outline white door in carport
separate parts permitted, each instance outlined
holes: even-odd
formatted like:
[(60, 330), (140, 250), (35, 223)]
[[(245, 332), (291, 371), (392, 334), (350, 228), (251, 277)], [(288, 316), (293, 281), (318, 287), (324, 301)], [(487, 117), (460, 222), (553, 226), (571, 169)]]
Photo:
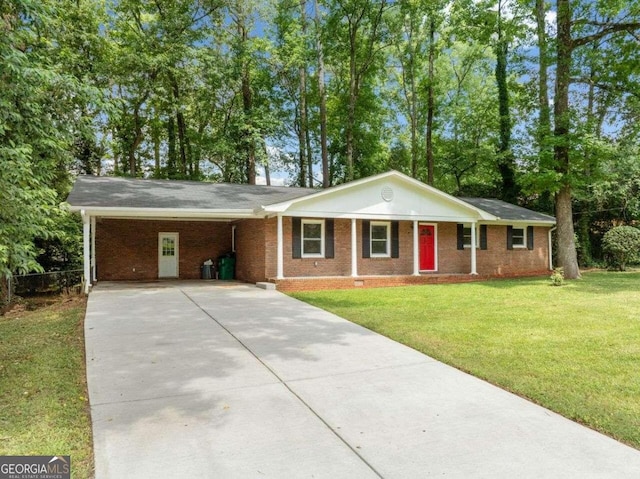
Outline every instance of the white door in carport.
[(159, 233), (158, 242), (158, 274), (159, 278), (178, 278), (178, 264), (179, 242), (179, 233)]

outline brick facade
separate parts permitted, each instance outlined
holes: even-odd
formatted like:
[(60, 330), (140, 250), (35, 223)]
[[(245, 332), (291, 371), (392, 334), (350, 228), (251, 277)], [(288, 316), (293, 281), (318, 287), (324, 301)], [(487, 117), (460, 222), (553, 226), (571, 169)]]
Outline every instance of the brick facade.
[(236, 229), (235, 233), (236, 255), (236, 278), (248, 282), (254, 283), (266, 280), (265, 265), (267, 244), (265, 240), (265, 231), (268, 220), (252, 219), (234, 223)]
[(223, 222), (188, 221), (135, 220), (129, 219), (99, 219), (96, 223), (96, 253), (97, 263), (96, 267), (98, 280), (153, 280), (158, 278), (158, 233), (163, 232), (179, 232), (179, 279), (200, 279), (200, 267), (205, 260), (214, 258), (231, 250), (231, 224)]
[[(545, 273), (548, 269), (549, 260), (547, 227), (534, 227), (534, 249), (507, 249), (507, 227), (503, 225), (490, 225), (487, 229), (487, 250), (476, 249), (477, 271), (483, 277), (502, 277)], [(351, 220), (334, 219), (334, 258), (292, 258), (292, 221), (290, 217), (283, 217), (284, 257), (283, 269), (285, 278), (317, 278), (309, 283), (320, 286), (324, 277), (334, 285), (342, 277), (351, 277)], [(277, 268), (277, 222), (276, 217), (264, 220), (249, 220), (238, 222), (237, 233), (237, 273), (238, 279), (250, 282), (275, 280)], [(399, 222), (399, 258), (362, 258), (362, 221), (358, 220), (356, 224), (357, 234), (357, 267), (359, 276), (410, 276), (413, 271), (413, 222), (405, 221)], [(469, 274), (471, 268), (470, 249), (457, 250), (457, 223), (438, 223), (437, 228), (437, 242), (438, 270), (433, 274), (446, 275)], [(250, 259), (244, 252), (249, 251)]]
[[(179, 232), (179, 273), (181, 279), (196, 279), (200, 277), (200, 265), (207, 259), (216, 257), (231, 250), (232, 225), (235, 226), (236, 266), (236, 278), (245, 282), (275, 281), (277, 267), (277, 218), (242, 220), (234, 222), (135, 220), (101, 219), (97, 221), (96, 251), (98, 260), (97, 271), (99, 280), (152, 280), (158, 278), (158, 232)], [(398, 228), (399, 258), (362, 258), (362, 221), (356, 221), (357, 237), (358, 285), (351, 276), (351, 219), (334, 219), (334, 258), (293, 258), (292, 237), (292, 218), (283, 217), (284, 278), (310, 278), (307, 285), (315, 289), (326, 287), (346, 287), (397, 284), (412, 284), (427, 281), (411, 276), (413, 269), (413, 222), (401, 221)], [(477, 271), (482, 278), (539, 274), (547, 271), (549, 260), (547, 227), (534, 227), (534, 249), (506, 249), (507, 226), (491, 225), (487, 229), (487, 250), (477, 249)], [(437, 228), (437, 272), (424, 274), (421, 278), (432, 277), (428, 281), (443, 282), (445, 277), (461, 281), (470, 271), (470, 249), (457, 250), (457, 228), (455, 223), (438, 223)], [(278, 281), (282, 289), (295, 282), (300, 289), (299, 281)]]

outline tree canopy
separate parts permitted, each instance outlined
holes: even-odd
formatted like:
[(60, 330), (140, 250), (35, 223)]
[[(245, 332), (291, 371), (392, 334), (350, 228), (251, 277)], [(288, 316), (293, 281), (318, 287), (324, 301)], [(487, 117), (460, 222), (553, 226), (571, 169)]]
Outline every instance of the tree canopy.
[(587, 265), (601, 258), (601, 235), (614, 224), (635, 224), (638, 220), (640, 81), (640, 4), (636, 1), (502, 0), (493, 1), (279, 0), (7, 0), (0, 5), (0, 274), (38, 270), (36, 240), (59, 236), (63, 202), (73, 175), (82, 173), (252, 183), (259, 181), (325, 187), (394, 168), (453, 194), (497, 197), (557, 215), (559, 261), (568, 277), (579, 277), (578, 260)]

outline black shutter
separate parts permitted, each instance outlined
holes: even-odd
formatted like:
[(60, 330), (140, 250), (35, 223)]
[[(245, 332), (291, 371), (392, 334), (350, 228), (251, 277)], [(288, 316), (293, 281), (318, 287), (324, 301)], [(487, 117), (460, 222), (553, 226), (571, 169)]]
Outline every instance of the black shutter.
[(399, 258), (399, 221), (391, 221), (391, 258)]
[(362, 220), (362, 258), (370, 258), (370, 220)]
[(483, 250), (487, 250), (487, 225), (480, 225), (480, 249)]
[(507, 249), (509, 250), (513, 250), (513, 227), (509, 225), (508, 227), (507, 225)]
[(334, 258), (334, 219), (325, 219), (325, 258)]
[(292, 217), (292, 256), (295, 260), (301, 258), (301, 218)]
[(533, 250), (534, 246), (534, 230), (533, 226), (528, 226), (527, 229), (527, 246), (528, 250)]
[(457, 224), (457, 249), (459, 250), (463, 250), (464, 248), (464, 225), (462, 224)]

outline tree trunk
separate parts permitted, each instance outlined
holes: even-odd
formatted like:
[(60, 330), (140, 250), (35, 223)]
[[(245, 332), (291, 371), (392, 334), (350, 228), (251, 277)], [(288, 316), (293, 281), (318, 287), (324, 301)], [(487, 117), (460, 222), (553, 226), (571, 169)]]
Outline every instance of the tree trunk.
[(542, 148), (551, 133), (551, 115), (549, 103), (548, 86), (548, 50), (546, 32), (546, 13), (545, 0), (536, 0), (535, 16), (536, 18), (538, 42), (539, 58), (539, 74), (538, 91), (539, 113), (538, 139)]
[(435, 77), (434, 73), (435, 51), (435, 20), (431, 17), (429, 28), (429, 44), (428, 67), (427, 105), (426, 143), (425, 148), (426, 152), (427, 174), (427, 183), (432, 186), (434, 182), (434, 174), (433, 135), (434, 103), (434, 83)]
[[(311, 153), (307, 151), (306, 144), (307, 116), (306, 97), (307, 92), (306, 83), (306, 60), (303, 59), (299, 67), (299, 110), (298, 114), (299, 120), (298, 138), (299, 142), (299, 176), (298, 183), (300, 187), (306, 187), (307, 168), (308, 154)], [(306, 0), (300, 0), (300, 24), (303, 40), (306, 34), (306, 11), (305, 13), (306, 4)]]
[(571, 32), (571, 11), (569, 0), (557, 0), (557, 54), (556, 79), (554, 101), (554, 114), (555, 122), (554, 135), (555, 139), (554, 156), (557, 172), (563, 176), (563, 183), (556, 197), (556, 212), (559, 265), (564, 269), (565, 278), (570, 279), (580, 278), (580, 272), (578, 267), (574, 231), (572, 206), (571, 189), (569, 182), (569, 151), (568, 136), (570, 123), (569, 108), (569, 90), (572, 49)]
[[(412, 43), (410, 44), (411, 54), (409, 62), (410, 86), (411, 93), (410, 108), (411, 146), (411, 170), (413, 179), (418, 177), (418, 135), (417, 112), (417, 97), (415, 76), (416, 76), (414, 63), (415, 57), (415, 52)], [(413, 42), (411, 37), (410, 37), (408, 42)]]
[(349, 92), (347, 118), (346, 133), (346, 182), (354, 180), (354, 141), (355, 113), (357, 97), (357, 86), (356, 51), (356, 31), (354, 26), (350, 25), (350, 30), (349, 34), (350, 38), (349, 63)]
[(138, 147), (141, 143), (144, 137), (142, 129), (141, 120), (139, 112), (140, 107), (137, 103), (133, 113), (134, 117), (134, 126), (135, 136), (129, 148), (128, 154), (129, 166), (129, 172), (130, 176), (135, 177), (137, 170), (137, 163), (135, 153)]
[(318, 0), (314, 0), (314, 5), (316, 13), (315, 21), (316, 23), (316, 46), (318, 54), (318, 84), (320, 123), (320, 134), (321, 152), (322, 174), (323, 178), (322, 183), (323, 188), (328, 188), (330, 185), (329, 163), (327, 141), (327, 121), (326, 98), (324, 72), (324, 63), (323, 46), (321, 36), (320, 14)]
[(154, 159), (154, 178), (161, 178), (161, 171), (160, 148), (160, 134), (159, 129), (156, 124), (158, 120), (157, 117), (155, 122), (154, 120), (153, 135)]
[(496, 58), (496, 63), (495, 74), (498, 92), (499, 124), (499, 133), (498, 162), (499, 172), (501, 176), (501, 191), (502, 199), (508, 202), (516, 203), (518, 199), (518, 191), (515, 179), (515, 171), (513, 154), (511, 150), (511, 132), (512, 126), (511, 121), (507, 77), (508, 55), (508, 40), (505, 36), (502, 26), (502, 3), (498, 2), (498, 19), (497, 32), (498, 36), (495, 48)]
[(243, 140), (246, 156), (246, 160), (245, 165), (247, 182), (252, 185), (256, 185), (256, 151), (254, 135), (252, 125), (253, 121), (252, 117), (253, 97), (251, 86), (250, 66), (247, 60), (244, 56), (246, 52), (246, 46), (248, 42), (248, 32), (245, 23), (244, 13), (240, 11), (238, 23), (238, 32), (241, 39), (243, 55), (241, 69), (241, 85), (245, 127), (246, 131)]
[(167, 123), (167, 135), (168, 139), (167, 154), (167, 176), (171, 179), (175, 179), (177, 175), (177, 161), (175, 129), (175, 122), (174, 115), (170, 113)]

